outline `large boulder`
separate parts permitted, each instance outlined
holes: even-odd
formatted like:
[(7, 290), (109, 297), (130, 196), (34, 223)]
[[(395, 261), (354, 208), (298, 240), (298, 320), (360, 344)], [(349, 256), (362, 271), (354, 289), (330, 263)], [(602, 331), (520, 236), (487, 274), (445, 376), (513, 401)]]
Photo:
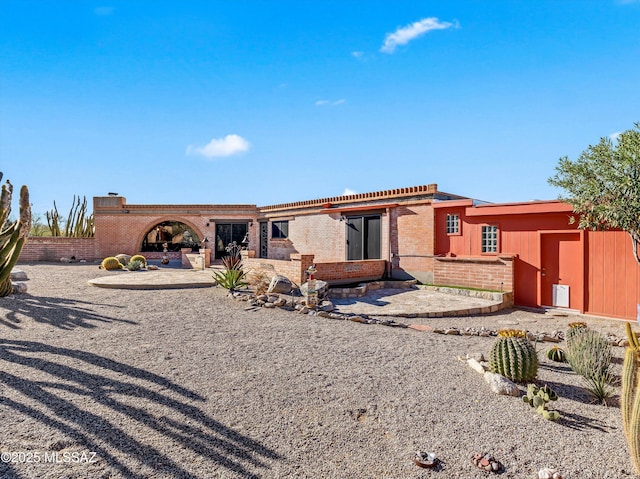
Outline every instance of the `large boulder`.
[[(320, 280), (315, 280), (315, 290), (318, 294), (318, 298), (323, 298), (326, 296), (328, 289), (328, 282)], [(307, 296), (309, 288), (307, 281), (300, 287), (300, 291), (302, 295)]]
[(28, 278), (26, 272), (22, 270), (13, 268), (10, 274), (10, 279), (13, 281), (23, 281), (28, 280)]
[(128, 264), (131, 258), (131, 255), (123, 254), (119, 254), (114, 256), (116, 257), (120, 263), (125, 266)]
[(13, 291), (14, 293), (19, 294), (23, 294), (27, 292), (27, 283), (23, 282), (13, 282), (12, 280)]
[(484, 379), (490, 386), (492, 391), (497, 394), (502, 395), (506, 395), (518, 397), (521, 393), (516, 384), (502, 375), (488, 371), (484, 372)]
[(287, 278), (281, 275), (277, 275), (272, 278), (268, 288), (267, 293), (284, 294), (290, 293), (293, 288), (292, 282)]

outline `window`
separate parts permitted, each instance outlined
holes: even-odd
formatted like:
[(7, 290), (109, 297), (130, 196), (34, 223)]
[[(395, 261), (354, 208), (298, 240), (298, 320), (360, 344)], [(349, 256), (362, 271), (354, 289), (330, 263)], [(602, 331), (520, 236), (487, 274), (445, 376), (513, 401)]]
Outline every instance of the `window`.
[(347, 217), (346, 225), (347, 229), (346, 237), (347, 243), (347, 260), (381, 259), (381, 215), (371, 215), (369, 216), (357, 216)]
[(283, 221), (272, 221), (272, 238), (279, 238), (283, 239), (288, 237), (288, 220)]
[(481, 249), (482, 253), (498, 253), (498, 227), (494, 225), (486, 225), (482, 227), (482, 245)]
[(446, 233), (449, 234), (459, 234), (459, 215), (455, 214), (447, 214), (446, 219)]

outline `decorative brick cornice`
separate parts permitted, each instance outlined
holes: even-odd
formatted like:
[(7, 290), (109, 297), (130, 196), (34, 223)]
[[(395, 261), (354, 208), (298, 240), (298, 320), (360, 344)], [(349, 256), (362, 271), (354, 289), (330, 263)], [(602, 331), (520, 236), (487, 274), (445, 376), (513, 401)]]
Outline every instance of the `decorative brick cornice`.
[(396, 199), (420, 196), (427, 198), (430, 197), (434, 198), (441, 197), (459, 199), (464, 197), (449, 194), (438, 191), (437, 184), (424, 185), (393, 189), (374, 192), (340, 196), (272, 205), (258, 207), (262, 213), (269, 213), (282, 210), (287, 210), (313, 208), (321, 207), (326, 209), (347, 204), (355, 204), (364, 202), (387, 201), (391, 199)]

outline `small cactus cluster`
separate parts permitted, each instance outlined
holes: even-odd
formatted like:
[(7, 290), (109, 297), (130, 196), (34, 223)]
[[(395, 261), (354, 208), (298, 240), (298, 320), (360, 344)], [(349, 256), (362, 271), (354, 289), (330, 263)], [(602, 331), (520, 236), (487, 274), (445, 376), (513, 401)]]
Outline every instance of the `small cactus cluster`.
[(130, 271), (137, 271), (141, 270), (143, 265), (141, 261), (139, 260), (131, 260), (126, 266), (126, 268)]
[(147, 262), (146, 258), (142, 255), (138, 255), (135, 255), (130, 258), (130, 262), (138, 261), (141, 263), (141, 267), (144, 268), (146, 268), (147, 264)]
[(490, 355), (490, 370), (495, 373), (499, 374), (517, 382), (531, 381), (536, 377), (538, 369), (538, 360), (536, 352), (531, 341), (527, 338), (526, 331), (508, 329), (498, 331), (498, 337), (491, 350)]
[(566, 362), (566, 355), (563, 349), (558, 346), (554, 346), (549, 350), (547, 352), (547, 358), (555, 362)]
[(559, 419), (560, 415), (557, 411), (548, 409), (548, 403), (551, 401), (555, 401), (558, 399), (558, 395), (547, 385), (539, 387), (534, 384), (529, 384), (527, 388), (527, 394), (523, 397), (523, 401), (536, 409), (536, 411), (546, 419), (554, 421)]
[(640, 360), (640, 343), (637, 336), (632, 329), (630, 323), (625, 324), (627, 337), (629, 342), (629, 346), (626, 350), (623, 366), (621, 398), (621, 406), (623, 427), (631, 457), (636, 473), (640, 474)]
[(116, 257), (108, 257), (103, 260), (101, 264), (101, 268), (110, 271), (123, 269), (124, 267)]

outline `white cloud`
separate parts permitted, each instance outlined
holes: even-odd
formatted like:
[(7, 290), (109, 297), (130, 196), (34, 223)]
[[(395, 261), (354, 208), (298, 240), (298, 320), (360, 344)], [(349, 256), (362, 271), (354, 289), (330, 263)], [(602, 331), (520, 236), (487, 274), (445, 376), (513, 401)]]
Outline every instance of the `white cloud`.
[(449, 22), (442, 22), (435, 17), (428, 17), (420, 20), (404, 27), (400, 27), (394, 32), (386, 35), (383, 45), (380, 50), (381, 52), (390, 54), (393, 53), (398, 45), (404, 45), (430, 31), (446, 29), (457, 26)]
[(618, 141), (620, 136), (622, 132), (620, 131), (616, 132), (615, 132), (609, 135), (610, 140), (616, 142), (614, 141)]
[(236, 134), (231, 134), (219, 139), (214, 138), (206, 145), (202, 147), (196, 147), (189, 145), (186, 150), (186, 155), (200, 155), (210, 159), (217, 157), (226, 157), (245, 152), (249, 150), (250, 144), (247, 140)]
[(316, 107), (317, 106), (335, 106), (340, 105), (346, 103), (346, 99), (340, 99), (335, 101), (329, 100), (319, 100), (315, 102)]
[(363, 56), (364, 52), (360, 51), (354, 51), (350, 54), (354, 57), (357, 58), (361, 58)]
[(347, 187), (342, 194), (342, 196), (348, 196), (357, 194), (357, 192)]
[(114, 10), (114, 7), (104, 6), (99, 6), (94, 9), (94, 13), (99, 16), (107, 16), (112, 14)]

